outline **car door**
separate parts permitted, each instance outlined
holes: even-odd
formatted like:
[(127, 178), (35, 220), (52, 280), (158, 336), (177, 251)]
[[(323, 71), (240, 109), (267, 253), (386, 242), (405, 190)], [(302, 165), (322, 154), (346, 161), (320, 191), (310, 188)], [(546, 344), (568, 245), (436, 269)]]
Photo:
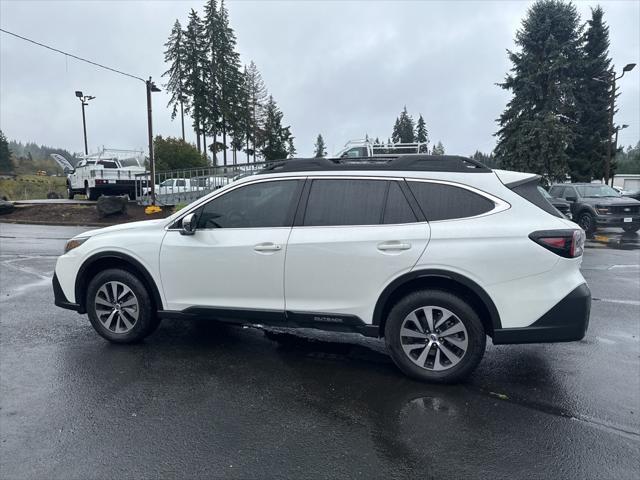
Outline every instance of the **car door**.
[(314, 322), (345, 322), (357, 318), (369, 324), (378, 295), (390, 281), (413, 267), (426, 247), (429, 237), (429, 227), (412, 208), (401, 186), (402, 179), (393, 179), (358, 177), (309, 178), (301, 202), (301, 206), (288, 241), (285, 270), (285, 305), (289, 318)]
[(297, 179), (277, 179), (273, 180), (258, 180), (240, 185), (211, 199), (196, 211), (197, 227), (194, 235), (181, 235), (179, 228), (170, 228), (164, 238), (160, 253), (160, 268), (162, 284), (168, 306), (172, 310), (183, 310), (190, 307), (210, 309), (213, 314), (217, 311), (242, 309), (246, 312), (284, 312), (284, 269), (285, 249), (303, 182)]

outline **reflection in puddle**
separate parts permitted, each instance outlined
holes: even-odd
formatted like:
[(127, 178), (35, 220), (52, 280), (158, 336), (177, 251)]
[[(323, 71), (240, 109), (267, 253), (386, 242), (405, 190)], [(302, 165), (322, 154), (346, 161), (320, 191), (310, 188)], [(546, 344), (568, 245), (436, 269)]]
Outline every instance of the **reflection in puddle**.
[(600, 230), (593, 234), (588, 235), (586, 246), (588, 248), (598, 248), (605, 247), (614, 249), (631, 250), (636, 250), (640, 249), (640, 235), (637, 233), (622, 232), (613, 230), (611, 231), (600, 231)]
[(402, 407), (401, 414), (402, 417), (408, 417), (413, 421), (421, 420), (432, 416), (434, 412), (441, 415), (445, 415), (454, 417), (459, 415), (459, 411), (457, 407), (454, 403), (443, 398), (438, 397), (424, 396), (409, 401)]

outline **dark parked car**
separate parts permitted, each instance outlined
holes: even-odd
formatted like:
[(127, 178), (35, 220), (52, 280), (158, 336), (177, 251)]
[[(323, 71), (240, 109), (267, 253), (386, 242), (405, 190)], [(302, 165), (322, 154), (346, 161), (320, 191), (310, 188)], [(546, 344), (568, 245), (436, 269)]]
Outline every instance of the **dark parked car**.
[(636, 190), (630, 192), (623, 196), (634, 199), (640, 201), (640, 190)]
[(572, 218), (572, 214), (570, 208), (570, 203), (562, 199), (553, 197), (542, 187), (538, 186), (538, 189), (542, 195), (549, 203), (566, 217), (571, 220)]
[(640, 227), (640, 201), (627, 197), (623, 197), (611, 187), (601, 184), (575, 183), (573, 184), (560, 184), (552, 185), (549, 192), (553, 197), (563, 199), (570, 203), (573, 218), (587, 233), (592, 233), (599, 227), (620, 227), (626, 232), (636, 232)]

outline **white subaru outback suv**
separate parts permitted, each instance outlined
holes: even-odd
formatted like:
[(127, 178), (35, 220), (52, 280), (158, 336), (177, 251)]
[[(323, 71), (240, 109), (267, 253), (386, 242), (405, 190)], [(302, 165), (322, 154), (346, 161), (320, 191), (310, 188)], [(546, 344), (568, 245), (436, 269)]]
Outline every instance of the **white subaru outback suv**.
[(470, 159), (452, 156), (407, 155), (381, 159), (298, 159), (276, 163), (258, 174), (238, 180), (202, 198), (168, 218), (124, 224), (87, 232), (68, 241), (64, 254), (57, 261), (53, 283), (56, 305), (87, 314), (95, 330), (110, 342), (129, 343), (143, 339), (157, 328), (161, 318), (207, 318), (233, 323), (322, 329), (384, 338), (391, 357), (403, 372), (419, 379), (440, 382), (457, 381), (475, 369), (484, 352), (487, 335), (497, 344), (570, 341), (583, 339), (588, 325), (591, 296), (580, 269), (585, 233), (552, 207), (536, 188), (540, 177), (530, 174), (492, 170)]

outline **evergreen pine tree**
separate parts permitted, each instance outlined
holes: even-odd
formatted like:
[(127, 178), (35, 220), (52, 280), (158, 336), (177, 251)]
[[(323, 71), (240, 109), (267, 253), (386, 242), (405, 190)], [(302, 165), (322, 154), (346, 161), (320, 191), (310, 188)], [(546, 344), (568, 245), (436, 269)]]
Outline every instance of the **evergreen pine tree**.
[(396, 143), (414, 143), (414, 119), (408, 114), (406, 106), (405, 106), (399, 117), (396, 119), (392, 134), (392, 140)]
[(283, 127), (282, 124), (283, 114), (279, 109), (273, 97), (270, 95), (265, 106), (264, 119), (264, 129), (262, 133), (261, 146), (261, 152), (266, 161), (287, 158), (289, 151), (289, 140), (291, 135), (289, 126)]
[(323, 138), (321, 134), (319, 134), (317, 138), (316, 142), (314, 146), (314, 157), (317, 158), (325, 157), (327, 153), (325, 143)]
[(197, 139), (197, 147), (198, 151), (202, 152), (200, 137), (204, 132), (202, 127), (206, 111), (206, 88), (203, 67), (206, 61), (206, 53), (204, 39), (204, 32), (202, 23), (196, 11), (192, 9), (189, 15), (189, 20), (186, 31), (184, 33), (185, 59), (184, 65), (185, 79), (184, 88), (186, 93), (191, 99), (193, 124)]
[(569, 150), (574, 141), (577, 114), (575, 106), (577, 86), (581, 80), (581, 68), (582, 56), (580, 46), (581, 29), (579, 17), (575, 5), (558, 0), (539, 0), (529, 8), (528, 13), (516, 35), (515, 43), (520, 48), (518, 52), (507, 51), (513, 66), (501, 87), (512, 92), (513, 96), (499, 120), (498, 140), (495, 153), (503, 168), (541, 174), (551, 181), (564, 179), (569, 169)]
[(0, 130), (0, 173), (9, 173), (14, 171), (14, 167), (11, 158), (11, 153), (8, 142), (2, 130)]
[(415, 140), (416, 142), (428, 144), (429, 139), (428, 137), (428, 133), (424, 119), (420, 113), (416, 127), (415, 134)]
[(587, 23), (587, 29), (583, 38), (584, 42), (584, 68), (578, 92), (578, 106), (580, 117), (577, 127), (577, 137), (570, 152), (572, 157), (569, 163), (572, 181), (589, 181), (593, 178), (602, 178), (604, 174), (604, 162), (607, 155), (607, 147), (609, 136), (609, 123), (611, 88), (609, 83), (611, 62), (608, 56), (609, 42), (609, 30), (603, 19), (604, 12), (599, 6), (591, 10), (591, 18)]
[(287, 150), (288, 158), (294, 158), (297, 151), (294, 145), (294, 138), (291, 134), (287, 140)]
[(185, 107), (188, 112), (188, 99), (185, 86), (186, 78), (185, 60), (186, 58), (182, 28), (180, 22), (176, 20), (173, 27), (167, 42), (165, 45), (166, 49), (164, 55), (165, 62), (169, 63), (171, 67), (162, 75), (169, 77), (165, 87), (171, 96), (167, 106), (173, 107), (171, 115), (172, 121), (177, 115), (177, 110), (179, 105), (180, 109), (182, 140), (185, 141), (184, 115)]
[(219, 43), (217, 53), (217, 71), (219, 80), (220, 114), (220, 126), (222, 135), (223, 153), (224, 164), (227, 165), (227, 133), (233, 129), (235, 107), (240, 90), (239, 55), (236, 51), (236, 41), (235, 34), (229, 23), (228, 11), (225, 6), (224, 0), (221, 0), (219, 15)]
[[(264, 114), (265, 106), (268, 96), (267, 90), (261, 75), (253, 61), (252, 60), (246, 70), (246, 87), (248, 99), (248, 118), (246, 123), (247, 127), (247, 152), (253, 154), (253, 161), (256, 162), (256, 154), (260, 146), (261, 131), (264, 121)], [(251, 148), (248, 147), (250, 142)]]
[(445, 154), (445, 150), (443, 145), (439, 140), (436, 145), (435, 144), (432, 151), (432, 155), (443, 155)]
[(221, 110), (220, 89), (220, 74), (219, 61), (222, 30), (220, 16), (216, 0), (207, 0), (204, 9), (202, 49), (205, 53), (203, 67), (203, 80), (206, 86), (205, 114), (208, 131), (213, 137), (212, 143), (213, 161), (217, 165), (217, 153), (220, 148), (217, 140), (220, 123)]
[(394, 143), (397, 143), (401, 141), (401, 127), (400, 120), (397, 116), (393, 127), (391, 139), (392, 139)]

